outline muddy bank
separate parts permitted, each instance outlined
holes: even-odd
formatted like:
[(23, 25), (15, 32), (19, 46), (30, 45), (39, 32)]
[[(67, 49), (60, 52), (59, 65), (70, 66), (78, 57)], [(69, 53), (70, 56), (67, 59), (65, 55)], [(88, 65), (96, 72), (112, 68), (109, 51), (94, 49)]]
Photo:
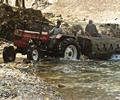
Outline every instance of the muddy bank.
[[(3, 99), (12, 100), (62, 100), (62, 98), (61, 98), (59, 93), (55, 90), (57, 89), (53, 87), (44, 82), (42, 79), (26, 73), (27, 72), (21, 72), (20, 70), (16, 69), (13, 67), (12, 68), (12, 65), (14, 66), (14, 64), (5, 64), (0, 64), (0, 99), (5, 100)], [(11, 65), (11, 66), (11, 67), (9, 66)]]

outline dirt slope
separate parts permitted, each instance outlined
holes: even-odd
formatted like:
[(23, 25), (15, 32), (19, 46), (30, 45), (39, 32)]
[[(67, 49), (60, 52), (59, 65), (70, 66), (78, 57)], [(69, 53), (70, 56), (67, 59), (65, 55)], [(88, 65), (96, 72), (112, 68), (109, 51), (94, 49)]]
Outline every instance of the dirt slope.
[(58, 2), (53, 4), (53, 5), (46, 9), (45, 12), (47, 11), (48, 12), (52, 12), (56, 14), (62, 14), (63, 18), (67, 19), (71, 19), (72, 21), (77, 19), (82, 20), (93, 19), (97, 22), (99, 22), (109, 20), (117, 20), (115, 19), (119, 20), (120, 14), (120, 0), (58, 0)]

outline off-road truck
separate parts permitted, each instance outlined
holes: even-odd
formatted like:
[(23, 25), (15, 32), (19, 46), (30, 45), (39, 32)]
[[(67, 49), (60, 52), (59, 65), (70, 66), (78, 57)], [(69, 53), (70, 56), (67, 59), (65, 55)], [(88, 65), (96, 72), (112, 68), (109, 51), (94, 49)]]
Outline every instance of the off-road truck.
[(16, 53), (28, 54), (27, 55), (27, 59), (35, 61), (37, 61), (41, 58), (48, 57), (63, 57), (67, 59), (79, 59), (81, 54), (80, 46), (78, 42), (74, 36), (70, 36), (62, 34), (54, 35), (50, 36), (49, 32), (37, 32), (25, 30), (16, 29), (15, 33), (14, 34), (14, 46), (8, 46), (4, 48), (3, 53), (3, 58), (5, 62), (9, 62), (14, 61), (16, 57)]
[(14, 37), (13, 46), (6, 46), (3, 51), (3, 56), (4, 62), (8, 62), (15, 61), (16, 55), (18, 53), (20, 53), (24, 55), (27, 54), (27, 58), (28, 60), (39, 61), (39, 59), (46, 57), (55, 57), (69, 59), (80, 59), (81, 55), (84, 55), (88, 57), (88, 58), (101, 59), (108, 59), (114, 54), (120, 54), (120, 40), (119, 38), (109, 37), (97, 37), (79, 36), (74, 36), (62, 34), (54, 35), (50, 35), (48, 31), (44, 31), (38, 32), (25, 30), (17, 29), (16, 30), (14, 33)]

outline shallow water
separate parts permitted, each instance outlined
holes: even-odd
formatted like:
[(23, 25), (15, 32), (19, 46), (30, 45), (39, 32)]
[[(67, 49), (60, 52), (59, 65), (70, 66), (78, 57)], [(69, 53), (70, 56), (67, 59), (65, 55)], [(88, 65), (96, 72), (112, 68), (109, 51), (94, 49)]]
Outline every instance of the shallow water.
[[(29, 69), (24, 71), (29, 71), (30, 73), (32, 72), (33, 74), (38, 76), (48, 83), (56, 87), (57, 87), (58, 90), (62, 95), (64, 99), (65, 100), (120, 100), (120, 61), (71, 61), (59, 60), (55, 61), (43, 61), (39, 63), (31, 65), (33, 66)], [(21, 62), (23, 61), (23, 57), (18, 57), (15, 63), (17, 62)], [(0, 63), (3, 63), (2, 59), (0, 57)]]
[(34, 71), (36, 75), (41, 77), (47, 82), (52, 85), (57, 87), (60, 92), (65, 100), (106, 100), (120, 100), (120, 61), (58, 61), (54, 62), (43, 62), (42, 64), (38, 64), (34, 65), (35, 67), (35, 71)]

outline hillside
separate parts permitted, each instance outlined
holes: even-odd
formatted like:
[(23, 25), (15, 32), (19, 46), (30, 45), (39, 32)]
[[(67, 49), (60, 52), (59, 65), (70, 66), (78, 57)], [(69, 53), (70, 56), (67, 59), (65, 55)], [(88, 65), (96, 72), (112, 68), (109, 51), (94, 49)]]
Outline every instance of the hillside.
[[(65, 19), (74, 21), (75, 20), (80, 20), (80, 21), (82, 20), (93, 19), (97, 22), (99, 22), (109, 20), (116, 20), (114, 19), (120, 20), (119, 18), (120, 16), (120, 0), (42, 0), (45, 1), (49, 1), (47, 2), (54, 4), (44, 10), (43, 12), (47, 12), (57, 14), (55, 15), (60, 15), (60, 13), (63, 17)], [(25, 6), (28, 8), (30, 8), (35, 1), (36, 0), (25, 0)], [(15, 6), (15, 4), (14, 0), (9, 0), (9, 4), (12, 6)]]
[(53, 4), (53, 5), (48, 8), (45, 10), (43, 11), (45, 12), (49, 12), (50, 14), (50, 12), (54, 13), (58, 15), (61, 14), (63, 17), (64, 18), (68, 20), (83, 20), (92, 19), (96, 21), (97, 22), (112, 20), (117, 20), (115, 19), (119, 20), (120, 16), (120, 0), (58, 0), (58, 2)]

